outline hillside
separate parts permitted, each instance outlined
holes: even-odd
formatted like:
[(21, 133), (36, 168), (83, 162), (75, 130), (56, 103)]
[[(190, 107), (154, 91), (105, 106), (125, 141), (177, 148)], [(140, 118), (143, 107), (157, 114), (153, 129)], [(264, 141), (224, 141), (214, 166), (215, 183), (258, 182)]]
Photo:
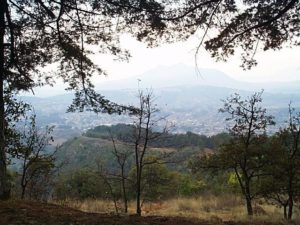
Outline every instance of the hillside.
[[(95, 168), (99, 160), (109, 168), (116, 168), (117, 166), (112, 153), (113, 147), (111, 139), (111, 134), (116, 138), (117, 144), (117, 148), (122, 149), (126, 148), (131, 149), (130, 135), (132, 127), (125, 124), (120, 124), (107, 127), (109, 126), (99, 126), (92, 129), (88, 130), (81, 136), (73, 138), (63, 143), (58, 152), (57, 158), (60, 162), (64, 162), (64, 171), (78, 169), (83, 167), (88, 168)], [(228, 139), (228, 134), (221, 134), (209, 137), (202, 135), (195, 134), (191, 132), (187, 132), (186, 134), (169, 134), (153, 143), (149, 143), (150, 148), (149, 150), (149, 154), (156, 154), (162, 152), (173, 152), (173, 153), (170, 159), (175, 162), (183, 162), (189, 159), (193, 155), (208, 149), (214, 149), (221, 143)], [(180, 165), (176, 165), (176, 169), (180, 170), (184, 169), (184, 164), (181, 163)]]
[[(204, 135), (200, 135), (189, 131), (181, 134), (175, 133), (168, 133), (163, 135), (158, 139), (153, 142), (149, 141), (149, 145), (153, 147), (163, 147), (161, 148), (167, 147), (180, 148), (188, 146), (193, 147), (199, 147), (200, 149), (207, 148), (216, 148), (222, 142), (226, 141), (229, 137), (227, 133), (222, 133), (209, 137)], [(133, 132), (133, 126), (125, 124), (115, 124), (117, 125), (107, 126), (103, 125), (95, 127), (86, 131), (83, 135), (84, 137), (100, 138), (108, 140), (111, 140), (111, 134), (115, 137), (120, 141), (130, 143), (133, 141), (131, 135)]]
[[(57, 153), (57, 158), (59, 163), (63, 163), (62, 171), (72, 171), (78, 169), (87, 168), (94, 169), (97, 167), (97, 163), (100, 162), (104, 164), (106, 168), (113, 169), (118, 168), (117, 163), (112, 153), (113, 147), (112, 142), (109, 140), (101, 138), (96, 138), (81, 136), (67, 141), (60, 147)], [(171, 156), (172, 161), (185, 161), (191, 157), (194, 154), (202, 150), (203, 149), (196, 146), (187, 146), (183, 148), (150, 147), (148, 152), (151, 154), (158, 154), (166, 151), (175, 153)], [(118, 142), (117, 145), (118, 149), (125, 148), (129, 148), (128, 144), (122, 142)], [(185, 167), (184, 163), (179, 165), (175, 165), (177, 170), (181, 170)], [(131, 168), (133, 164), (132, 158), (129, 162), (129, 167)], [(169, 166), (173, 167), (172, 165)]]

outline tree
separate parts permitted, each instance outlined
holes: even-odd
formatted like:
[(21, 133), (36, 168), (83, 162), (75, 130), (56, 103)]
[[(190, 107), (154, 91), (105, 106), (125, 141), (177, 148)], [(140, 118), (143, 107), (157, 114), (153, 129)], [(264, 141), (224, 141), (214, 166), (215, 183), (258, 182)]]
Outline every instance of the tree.
[(133, 133), (132, 137), (134, 153), (134, 157), (136, 174), (135, 178), (136, 196), (136, 211), (137, 215), (141, 216), (141, 202), (142, 186), (143, 172), (145, 167), (154, 164), (160, 163), (163, 157), (168, 157), (168, 153), (164, 156), (159, 156), (152, 159), (154, 160), (145, 160), (145, 158), (149, 152), (149, 145), (165, 135), (168, 129), (166, 124), (162, 132), (155, 132), (155, 128), (157, 129), (159, 123), (160, 123), (165, 119), (158, 115), (159, 110), (156, 108), (156, 104), (154, 104), (154, 99), (152, 91), (148, 91), (147, 94), (140, 90), (138, 96), (139, 103), (138, 109), (138, 113), (132, 115), (134, 120), (133, 125)]
[(158, 158), (152, 157), (148, 157), (145, 161), (151, 162), (157, 160), (157, 163), (153, 163), (146, 167), (145, 168), (144, 173), (142, 178), (142, 182), (143, 202), (148, 201), (160, 201), (164, 199), (172, 198), (178, 194), (179, 184), (178, 173), (175, 173), (168, 170), (166, 163)]
[(276, 133), (273, 138), (270, 146), (272, 150), (272, 154), (267, 158), (270, 163), (270, 166), (266, 168), (266, 173), (270, 175), (264, 179), (262, 185), (263, 195), (268, 200), (278, 205), (283, 208), (284, 219), (292, 219), (294, 203), (300, 194), (299, 190), (300, 186), (300, 151), (299, 147), (300, 139), (300, 113), (294, 111), (296, 110), (289, 105), (289, 118), (287, 126)]
[[(97, 160), (98, 173), (103, 181), (104, 181), (104, 183), (107, 187), (109, 191), (111, 197), (113, 201), (116, 214), (119, 214), (118, 199), (118, 194), (114, 187), (117, 185), (114, 185), (117, 180), (114, 174), (112, 177), (103, 166), (101, 160)], [(126, 202), (124, 200), (124, 204), (127, 204), (127, 199)], [(124, 210), (125, 211), (127, 208), (124, 209)]]
[[(90, 1), (74, 0), (70, 1), (62, 0), (42, 0), (32, 1), (0, 0), (0, 199), (8, 197), (9, 189), (6, 182), (5, 125), (5, 109), (6, 105), (4, 93), (9, 92), (17, 95), (20, 91), (30, 91), (34, 87), (46, 84), (54, 85), (56, 78), (61, 78), (64, 83), (68, 84), (67, 90), (75, 90), (75, 98), (68, 111), (73, 111), (77, 108), (81, 111), (85, 109), (97, 112), (120, 113), (124, 110), (132, 110), (132, 108), (118, 105), (109, 101), (94, 91), (90, 78), (95, 74), (105, 74), (105, 72), (91, 60), (90, 56), (94, 53), (110, 54), (121, 60), (126, 60), (129, 56), (128, 52), (119, 46), (119, 37), (121, 33), (128, 32), (139, 38), (140, 34), (147, 30), (161, 30), (165, 27), (157, 19), (157, 14), (162, 12), (165, 6), (159, 1), (127, 1), (104, 0)], [(57, 66), (57, 73), (43, 72), (42, 68), (48, 65)]]
[(128, 198), (127, 194), (128, 190), (127, 191), (128, 181), (128, 173), (129, 161), (131, 158), (133, 152), (131, 151), (133, 150), (126, 146), (119, 146), (112, 133), (111, 130), (106, 127), (106, 129), (110, 133), (110, 137), (112, 142), (112, 152), (115, 162), (116, 160), (117, 166), (117, 170), (114, 169), (113, 171), (108, 171), (108, 169), (104, 169), (101, 160), (97, 160), (96, 164), (97, 162), (98, 171), (101, 177), (109, 188), (111, 196), (114, 202), (115, 208), (116, 213), (118, 213), (117, 199), (117, 195), (114, 190), (113, 185), (116, 181), (120, 183), (121, 189), (121, 195), (123, 199), (124, 208), (124, 213), (128, 213)]
[[(167, 168), (166, 164), (158, 158), (154, 156), (147, 156), (145, 159), (145, 163), (150, 162), (150, 164), (144, 167), (142, 176), (141, 181), (141, 194), (142, 202), (141, 206), (146, 202), (159, 201), (165, 199), (174, 197), (174, 195), (178, 194), (179, 184), (181, 178), (179, 173), (172, 172)], [(136, 180), (136, 167), (133, 167), (130, 173), (131, 180)], [(132, 188), (135, 190), (136, 188), (135, 183)], [(158, 163), (151, 163), (155, 161)]]
[(54, 139), (50, 135), (54, 127), (46, 127), (45, 133), (41, 133), (37, 127), (36, 122), (36, 115), (31, 115), (29, 119), (25, 121), (24, 129), (20, 135), (20, 143), (18, 143), (17, 153), (17, 157), (20, 161), (21, 165), (20, 173), (21, 177), (20, 183), (21, 189), (21, 198), (24, 199), (26, 195), (26, 191), (29, 184), (35, 183), (36, 186), (38, 186), (38, 181), (42, 180), (38, 178), (46, 177), (50, 175), (55, 166), (55, 160), (54, 153), (49, 152), (47, 148), (51, 143)]
[(82, 169), (65, 172), (59, 176), (57, 178), (55, 189), (56, 198), (60, 200), (75, 199), (83, 200), (84, 199), (95, 199), (100, 198), (104, 199), (107, 198), (107, 194), (108, 190), (105, 183), (102, 179), (99, 179), (99, 174), (95, 171), (94, 171), (89, 168), (80, 168)]
[(127, 188), (126, 182), (127, 178), (126, 173), (126, 168), (129, 159), (132, 154), (132, 151), (125, 149), (119, 150), (113, 137), (111, 133), (111, 138), (113, 145), (113, 154), (117, 161), (120, 171), (119, 176), (121, 180), (121, 184), (122, 194), (124, 205), (124, 213), (127, 213), (128, 211), (128, 205)]
[[(0, 167), (6, 165), (7, 162), (10, 163), (11, 159), (16, 156), (18, 149), (20, 145), (20, 138), (21, 134), (18, 131), (17, 125), (24, 117), (26, 113), (30, 108), (29, 105), (15, 98), (12, 93), (7, 89), (4, 94), (4, 100), (6, 104), (4, 113), (5, 117), (4, 126), (5, 142), (1, 143), (5, 147), (3, 155), (5, 159), (5, 164), (2, 164), (0, 159)], [(0, 171), (0, 189), (4, 187), (3, 192), (2, 199), (6, 199), (9, 198), (11, 185), (10, 184), (9, 177), (10, 176), (6, 177), (6, 166)], [(6, 154), (8, 154), (8, 159), (6, 155)], [(2, 176), (3, 180), (1, 180)], [(1, 195), (0, 198), (1, 200)]]
[(264, 156), (266, 154), (264, 146), (266, 139), (265, 132), (268, 125), (274, 125), (273, 117), (266, 114), (266, 109), (259, 106), (259, 103), (263, 101), (261, 96), (263, 91), (256, 93), (244, 100), (237, 94), (228, 98), (228, 99), (224, 101), (224, 106), (219, 111), (231, 115), (225, 120), (233, 122), (228, 129), (232, 137), (232, 138), (229, 144), (223, 146), (220, 155), (223, 160), (225, 160), (225, 164), (233, 169), (238, 180), (242, 193), (244, 196), (246, 203), (248, 215), (253, 215), (252, 200), (255, 196), (255, 192), (250, 189), (253, 187), (252, 181), (256, 178), (261, 176), (261, 171), (267, 162)]
[(229, 124), (228, 130), (231, 136), (230, 141), (226, 144), (221, 145), (219, 151), (215, 154), (206, 155), (201, 158), (199, 167), (220, 170), (226, 170), (234, 172), (239, 184), (243, 196), (245, 200), (248, 215), (251, 216), (253, 215), (252, 201), (254, 197), (258, 195), (258, 189), (255, 181), (257, 181), (263, 176), (262, 169), (266, 166), (268, 162), (266, 157), (269, 153), (266, 144), (267, 139), (265, 132), (268, 125), (274, 125), (273, 117), (266, 114), (266, 110), (259, 105), (262, 100), (262, 91), (244, 99), (240, 95), (236, 94), (231, 96), (224, 101), (224, 106), (219, 111), (231, 115), (225, 120), (229, 121), (228, 126)]

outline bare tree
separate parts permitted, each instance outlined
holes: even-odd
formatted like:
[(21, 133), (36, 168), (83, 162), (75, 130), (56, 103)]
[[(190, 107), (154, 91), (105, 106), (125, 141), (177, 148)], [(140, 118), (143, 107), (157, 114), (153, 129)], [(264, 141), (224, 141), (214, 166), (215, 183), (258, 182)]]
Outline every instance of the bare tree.
[(159, 115), (159, 110), (154, 102), (154, 96), (151, 90), (145, 93), (141, 90), (139, 90), (138, 97), (139, 100), (138, 113), (133, 115), (133, 143), (135, 163), (136, 175), (135, 186), (136, 184), (136, 214), (141, 216), (141, 199), (142, 187), (141, 183), (143, 174), (143, 170), (145, 166), (152, 164), (161, 162), (161, 157), (155, 157), (153, 161), (145, 160), (145, 157), (149, 151), (149, 143), (153, 142), (163, 136), (168, 130), (167, 124), (164, 125), (162, 132), (157, 132), (155, 131), (161, 123), (165, 121), (165, 118)]
[(113, 185), (113, 181), (117, 180), (116, 179), (115, 175), (110, 174), (105, 168), (101, 159), (100, 160), (96, 160), (96, 162), (98, 169), (98, 173), (101, 178), (106, 186), (108, 187), (109, 193), (113, 201), (116, 214), (119, 214), (118, 200), (117, 195), (114, 190)]
[(118, 164), (120, 171), (119, 178), (120, 176), (121, 184), (122, 194), (124, 206), (124, 213), (127, 213), (128, 211), (128, 202), (127, 193), (126, 182), (128, 179), (126, 171), (126, 166), (128, 162), (129, 157), (131, 157), (132, 153), (133, 152), (128, 149), (123, 149), (121, 150), (117, 148), (116, 142), (112, 134), (111, 132), (111, 138), (113, 145), (113, 154)]
[(123, 143), (121, 144), (124, 146), (118, 146), (117, 142), (113, 136), (112, 132), (109, 129), (110, 136), (112, 143), (112, 153), (116, 161), (118, 166), (117, 171), (113, 171), (109, 172), (103, 168), (103, 163), (99, 160), (97, 161), (98, 171), (105, 184), (107, 185), (110, 191), (111, 196), (113, 199), (116, 211), (118, 214), (117, 199), (116, 195), (113, 189), (113, 182), (117, 181), (120, 182), (121, 189), (121, 193), (123, 200), (124, 208), (123, 206), (124, 213), (128, 213), (128, 209), (127, 184), (129, 179), (128, 176), (128, 171), (125, 170), (128, 166), (129, 162), (128, 162), (133, 153), (131, 149)]

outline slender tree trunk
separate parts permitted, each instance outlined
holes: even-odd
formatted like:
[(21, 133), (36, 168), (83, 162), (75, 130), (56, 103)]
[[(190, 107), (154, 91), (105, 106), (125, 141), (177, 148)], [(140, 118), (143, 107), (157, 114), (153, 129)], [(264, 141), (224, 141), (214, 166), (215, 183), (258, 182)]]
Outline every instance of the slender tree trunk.
[(250, 189), (250, 179), (247, 178), (247, 175), (245, 171), (244, 171), (245, 183), (242, 179), (238, 172), (237, 168), (235, 168), (235, 172), (236, 176), (238, 179), (239, 184), (246, 202), (246, 204), (247, 212), (248, 216), (253, 216), (253, 212), (252, 201)]
[(287, 205), (285, 205), (283, 206), (284, 214), (284, 219), (287, 219)]
[(250, 199), (247, 195), (246, 197), (246, 203), (248, 216), (253, 216), (253, 210), (251, 198)]
[(248, 216), (253, 216), (253, 211), (252, 202), (250, 188), (250, 182), (251, 181), (247, 180), (245, 182), (245, 193), (246, 203)]
[(288, 212), (287, 219), (290, 220), (292, 219), (293, 209), (293, 205), (294, 201), (293, 196), (293, 180), (294, 176), (292, 174), (289, 178), (288, 191)]
[(5, 126), (4, 104), (4, 46), (5, 24), (5, 16), (6, 0), (0, 0), (0, 199), (4, 200), (9, 198), (10, 196), (10, 189), (8, 184), (7, 175), (6, 161), (5, 144), (5, 132), (4, 134)]
[(21, 195), (21, 199), (24, 199), (25, 197), (25, 195), (27, 183), (25, 179), (26, 173), (26, 159), (24, 159), (22, 172), (21, 183), (21, 191), (22, 189)]
[(294, 204), (293, 199), (292, 193), (289, 197), (288, 206), (288, 212), (287, 219), (290, 220), (292, 219), (293, 209), (293, 202)]
[(141, 193), (141, 169), (138, 164), (139, 169), (138, 167), (137, 170), (137, 177), (136, 192), (136, 214), (140, 216), (141, 216), (141, 199), (140, 201)]
[(122, 166), (122, 189), (123, 193), (124, 209), (124, 213), (127, 213), (128, 211), (128, 203), (126, 191), (125, 180), (124, 168)]
[[(136, 214), (140, 216), (141, 216), (141, 204), (140, 200), (141, 190), (141, 182), (140, 177), (141, 179), (141, 173), (140, 169), (141, 169), (140, 165), (140, 161), (138, 145), (138, 141), (136, 141), (135, 146), (135, 157), (136, 175)], [(140, 136), (140, 127), (139, 129), (139, 134)], [(140, 123), (141, 125), (141, 120)], [(137, 137), (139, 138), (141, 137)]]
[(24, 199), (25, 197), (26, 186), (24, 185), (22, 185), (21, 199)]

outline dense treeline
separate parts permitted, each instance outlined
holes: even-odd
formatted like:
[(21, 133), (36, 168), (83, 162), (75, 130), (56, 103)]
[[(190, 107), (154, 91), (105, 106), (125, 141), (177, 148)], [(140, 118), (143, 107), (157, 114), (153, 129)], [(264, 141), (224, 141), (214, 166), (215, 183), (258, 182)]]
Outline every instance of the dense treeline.
[[(209, 137), (205, 135), (199, 135), (189, 131), (184, 134), (177, 134), (169, 133), (165, 134), (158, 139), (154, 142), (150, 142), (150, 146), (155, 147), (168, 147), (181, 148), (186, 146), (190, 146), (202, 148), (208, 148), (215, 149), (221, 144), (229, 140), (230, 136), (228, 133), (222, 133), (214, 135)], [(133, 132), (133, 126), (126, 124), (116, 124), (118, 125), (106, 126), (98, 126), (85, 132), (83, 135), (87, 137), (110, 139), (112, 133), (118, 140), (125, 142), (131, 142), (131, 135)]]

